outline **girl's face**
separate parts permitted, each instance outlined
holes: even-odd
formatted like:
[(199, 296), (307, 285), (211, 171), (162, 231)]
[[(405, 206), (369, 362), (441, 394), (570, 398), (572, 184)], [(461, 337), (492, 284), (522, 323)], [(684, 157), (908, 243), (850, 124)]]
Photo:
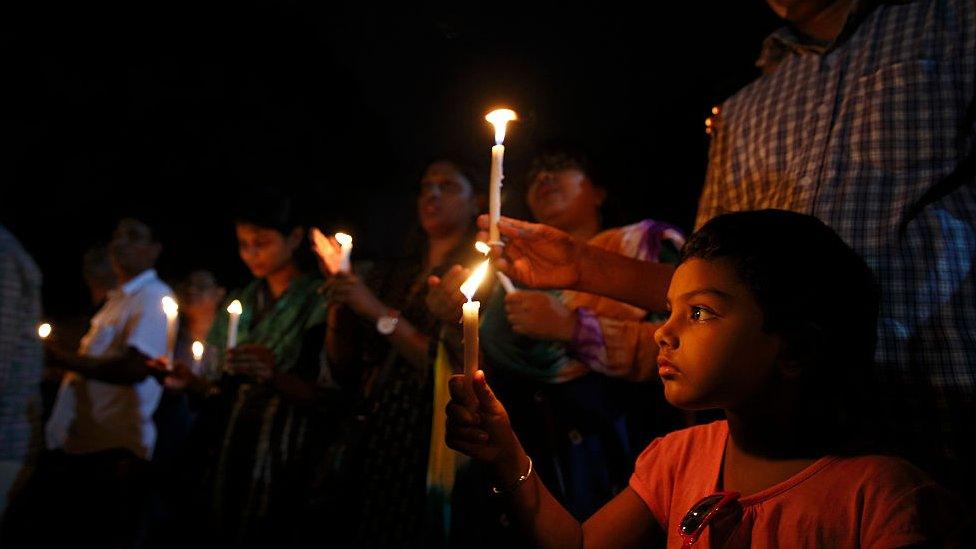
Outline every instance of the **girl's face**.
[(762, 310), (745, 285), (740, 282), (727, 262), (689, 259), (678, 267), (672, 279), (667, 298), (671, 316), (654, 334), (660, 349), (658, 357), (659, 373), (664, 384), (666, 399), (672, 404), (683, 409), (735, 408), (761, 397), (765, 390), (773, 387), (781, 344), (780, 337), (764, 332)]
[(246, 223), (237, 223), (236, 232), (239, 248), (239, 255), (254, 277), (263, 278), (282, 269), (291, 263), (294, 252), (301, 243), (303, 238), (303, 228), (297, 227), (287, 236), (274, 229)]
[(535, 218), (541, 223), (553, 226), (562, 230), (568, 230), (595, 221), (599, 221), (599, 210), (605, 198), (605, 191), (600, 187), (594, 186), (585, 173), (574, 167), (556, 169), (545, 169), (537, 172), (532, 176), (527, 193), (527, 203)]
[(420, 181), (420, 193), (417, 200), (418, 216), (422, 227), (428, 235), (442, 236), (465, 230), (478, 210), (478, 203), (471, 184), (463, 174), (451, 163), (440, 161), (429, 165)]

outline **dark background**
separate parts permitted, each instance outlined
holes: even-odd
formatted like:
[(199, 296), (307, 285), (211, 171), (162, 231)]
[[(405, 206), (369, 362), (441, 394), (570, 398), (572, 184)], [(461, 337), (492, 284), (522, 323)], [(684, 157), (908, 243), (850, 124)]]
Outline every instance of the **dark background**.
[(355, 235), (357, 257), (395, 255), (414, 220), (414, 191), (424, 161), (442, 151), (457, 151), (488, 167), (493, 132), (482, 116), (494, 106), (508, 106), (519, 112), (522, 121), (511, 125), (506, 143), (506, 214), (525, 216), (518, 183), (534, 143), (546, 138), (566, 138), (585, 143), (603, 168), (624, 222), (653, 216), (690, 230), (704, 174), (707, 145), (703, 122), (710, 108), (759, 74), (753, 65), (764, 37), (779, 24), (760, 0), (633, 5), (613, 4), (482, 2), (466, 7), (386, 7), (359, 2), (187, 2), (44, 6), (6, 18), (0, 31), (3, 78), (0, 221), (18, 237), (44, 270), (45, 311), (52, 317), (84, 309), (88, 296), (80, 276), (81, 255), (88, 246), (107, 239), (116, 221), (124, 215), (141, 216), (156, 226), (165, 248), (158, 269), (170, 281), (195, 268), (211, 268), (228, 287), (242, 284), (248, 275), (238, 259), (228, 211), (240, 189), (259, 184), (274, 184), (301, 193), (326, 231), (342, 228)]

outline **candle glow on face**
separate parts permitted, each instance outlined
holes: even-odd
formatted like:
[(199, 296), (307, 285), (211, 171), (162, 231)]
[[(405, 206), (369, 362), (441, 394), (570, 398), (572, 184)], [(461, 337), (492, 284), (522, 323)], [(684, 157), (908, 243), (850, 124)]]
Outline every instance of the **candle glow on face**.
[(171, 319), (175, 318), (178, 314), (178, 306), (175, 300), (168, 296), (164, 296), (162, 299), (162, 307), (165, 314), (167, 318)]
[(495, 129), (495, 140), (496, 144), (501, 145), (504, 141), (506, 130), (507, 122), (517, 120), (517, 115), (512, 109), (498, 109), (492, 111), (485, 116), (485, 119), (493, 125)]
[(487, 273), (489, 265), (489, 260), (484, 260), (473, 272), (465, 282), (461, 285), (460, 290), (462, 294), (466, 297), (469, 302), (473, 299), (475, 293), (485, 277)]
[(226, 309), (229, 314), (238, 315), (242, 314), (242, 303), (238, 300), (233, 300)]
[(47, 323), (42, 323), (38, 328), (38, 334), (41, 339), (45, 339), (50, 336), (51, 332), (52, 332), (52, 328), (51, 324)]

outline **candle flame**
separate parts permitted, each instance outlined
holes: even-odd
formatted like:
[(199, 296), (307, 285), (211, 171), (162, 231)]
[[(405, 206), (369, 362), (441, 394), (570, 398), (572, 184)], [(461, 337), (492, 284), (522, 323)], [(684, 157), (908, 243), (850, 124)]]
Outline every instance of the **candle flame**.
[(474, 245), (477, 251), (485, 255), (489, 253), (490, 249), (489, 245), (481, 241), (477, 241)]
[(486, 260), (481, 263), (461, 286), (460, 289), (461, 293), (466, 297), (469, 302), (473, 299), (474, 294), (484, 279), (487, 273), (490, 261)]
[(341, 232), (337, 232), (334, 236), (342, 248), (346, 248), (352, 245), (353, 240), (352, 236)]
[(42, 323), (38, 328), (38, 334), (40, 338), (45, 339), (51, 334), (52, 328), (51, 324), (47, 323)]
[(162, 299), (162, 307), (165, 314), (168, 318), (175, 318), (178, 314), (178, 306), (175, 300), (169, 296), (164, 296)]
[(242, 314), (242, 303), (238, 300), (233, 300), (227, 308), (227, 312), (231, 314), (238, 315)]
[(202, 359), (204, 352), (204, 344), (200, 341), (194, 341), (191, 346), (191, 348), (194, 360), (199, 361)]
[(507, 109), (497, 109), (487, 114), (484, 118), (495, 127), (495, 141), (498, 146), (503, 143), (506, 133), (506, 126), (509, 121), (514, 121), (518, 119), (516, 114), (513, 110)]

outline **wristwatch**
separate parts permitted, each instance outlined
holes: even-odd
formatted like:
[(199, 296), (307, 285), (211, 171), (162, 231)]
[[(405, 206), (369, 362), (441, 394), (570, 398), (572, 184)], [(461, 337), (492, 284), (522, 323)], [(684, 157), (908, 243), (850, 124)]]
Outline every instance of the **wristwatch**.
[(383, 335), (390, 335), (395, 331), (399, 318), (399, 312), (394, 309), (390, 309), (386, 314), (379, 317), (376, 322), (376, 331)]

